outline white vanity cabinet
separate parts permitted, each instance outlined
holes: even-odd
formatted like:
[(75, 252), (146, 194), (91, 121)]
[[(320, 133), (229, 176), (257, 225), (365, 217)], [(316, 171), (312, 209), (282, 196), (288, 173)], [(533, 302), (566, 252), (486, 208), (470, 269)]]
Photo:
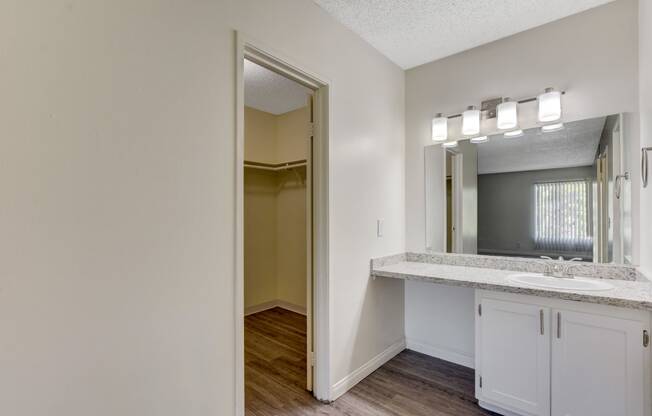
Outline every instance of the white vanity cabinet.
[(650, 327), (650, 312), (529, 296), (476, 290), (476, 396), (482, 406), (505, 415), (540, 416), (650, 416), (650, 346), (644, 346), (645, 335)]
[(481, 371), (476, 371), (478, 391), (482, 393), (482, 400), (503, 404), (510, 409), (518, 410), (525, 415), (549, 415), (550, 379), (550, 340), (548, 336), (550, 316), (550, 309), (536, 305), (493, 299), (485, 297), (478, 306), (479, 325), (476, 332), (480, 345), (476, 352), (476, 363), (481, 363)]
[(587, 313), (561, 309), (553, 309), (555, 328), (552, 341), (552, 416), (608, 415), (638, 416), (646, 414), (644, 410), (644, 377), (645, 355), (649, 353), (649, 348), (643, 348), (643, 332), (647, 327), (644, 317), (634, 314), (630, 317), (614, 317), (591, 313)]

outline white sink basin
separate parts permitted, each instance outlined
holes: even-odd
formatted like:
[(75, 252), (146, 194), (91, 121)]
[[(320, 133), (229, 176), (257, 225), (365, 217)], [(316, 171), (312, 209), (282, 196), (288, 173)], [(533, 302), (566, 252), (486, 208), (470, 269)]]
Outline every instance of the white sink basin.
[(523, 273), (519, 274), (513, 274), (507, 277), (507, 281), (528, 286), (547, 288), (572, 290), (595, 291), (600, 291), (613, 289), (612, 285), (602, 280), (597, 279), (577, 278), (559, 278), (546, 276), (542, 274), (530, 273)]

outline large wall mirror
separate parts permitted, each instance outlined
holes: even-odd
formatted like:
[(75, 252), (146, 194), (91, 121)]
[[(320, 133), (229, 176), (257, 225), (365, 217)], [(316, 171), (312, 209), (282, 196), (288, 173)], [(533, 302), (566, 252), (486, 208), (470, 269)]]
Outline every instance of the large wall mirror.
[(452, 147), (426, 146), (427, 245), (431, 250), (457, 253), (538, 258), (543, 257), (571, 259), (578, 258), (587, 262), (616, 263), (631, 263), (632, 249), (631, 234), (631, 184), (628, 174), (632, 169), (625, 155), (629, 154), (627, 136), (624, 132), (624, 115), (616, 114), (566, 123), (560, 130), (544, 131), (539, 127), (524, 130), (520, 135), (511, 138), (501, 134), (489, 136), (485, 142), (478, 143), (462, 140)]

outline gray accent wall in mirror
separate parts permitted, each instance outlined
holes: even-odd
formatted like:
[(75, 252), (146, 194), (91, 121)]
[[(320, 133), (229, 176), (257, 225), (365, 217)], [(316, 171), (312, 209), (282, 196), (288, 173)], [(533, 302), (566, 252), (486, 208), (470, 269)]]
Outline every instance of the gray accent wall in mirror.
[(445, 247), (445, 252), (538, 258), (545, 256), (564, 259), (579, 258), (583, 261), (607, 263), (631, 263), (632, 250), (631, 207), (631, 182), (628, 174), (633, 171), (626, 155), (630, 154), (625, 117), (616, 114), (566, 123), (561, 130), (545, 132), (539, 127), (524, 130), (519, 137), (507, 137), (503, 134), (490, 135), (485, 143), (472, 143), (468, 140), (459, 140), (457, 146), (445, 148), (437, 143), (425, 148), (427, 224), (426, 238), (428, 248)]

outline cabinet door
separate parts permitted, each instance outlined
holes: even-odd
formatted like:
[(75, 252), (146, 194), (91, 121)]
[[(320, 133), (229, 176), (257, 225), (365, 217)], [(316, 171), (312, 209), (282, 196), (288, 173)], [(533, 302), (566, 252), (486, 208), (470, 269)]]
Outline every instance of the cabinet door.
[(478, 375), (481, 379), (478, 383), (479, 392), (478, 399), (519, 414), (541, 416), (550, 414), (550, 338), (549, 333), (550, 309), (534, 305), (490, 299), (481, 299), (482, 313), (479, 317), (478, 334), (480, 338), (478, 344)]
[(563, 310), (553, 310), (554, 330), (552, 345), (552, 416), (643, 416), (645, 407), (644, 392), (645, 381), (644, 369), (646, 348), (642, 345), (644, 325), (641, 321)]

